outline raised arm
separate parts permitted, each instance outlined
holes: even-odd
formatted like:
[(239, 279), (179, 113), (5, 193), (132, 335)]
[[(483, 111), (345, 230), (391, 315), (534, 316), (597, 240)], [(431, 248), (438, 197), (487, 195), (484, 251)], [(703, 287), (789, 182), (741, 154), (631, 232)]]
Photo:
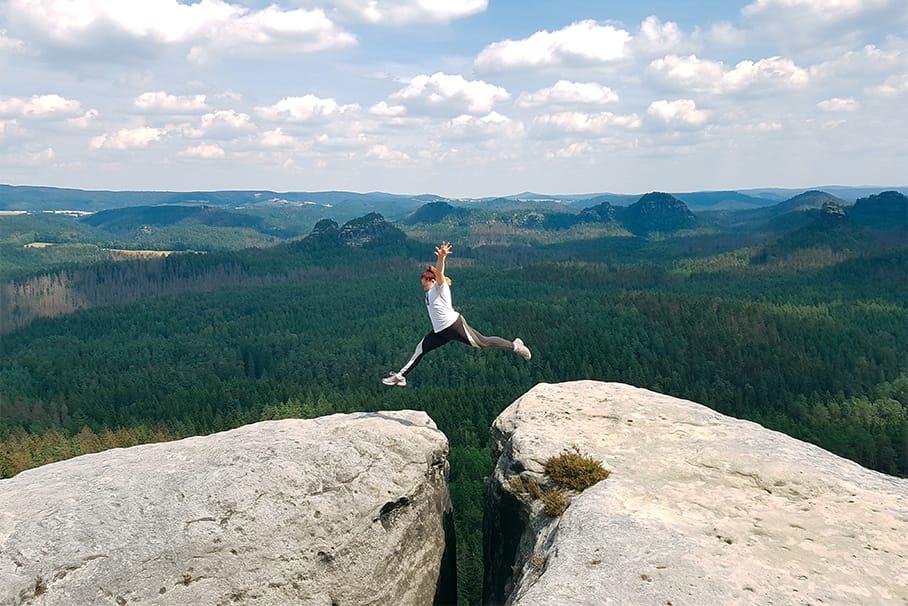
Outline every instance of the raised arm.
[(436, 286), (441, 287), (441, 285), (445, 284), (445, 258), (451, 253), (452, 245), (446, 241), (442, 241), (441, 245), (435, 248), (435, 253), (437, 257), (436, 270)]

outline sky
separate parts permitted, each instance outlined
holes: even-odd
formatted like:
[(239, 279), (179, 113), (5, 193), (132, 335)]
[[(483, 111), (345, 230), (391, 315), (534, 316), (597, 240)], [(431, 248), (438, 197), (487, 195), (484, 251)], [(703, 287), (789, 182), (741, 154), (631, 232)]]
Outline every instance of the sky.
[(674, 192), (772, 187), (807, 188), (820, 185), (901, 186), (908, 184), (908, 0), (640, 0), (280, 0), (0, 0), (0, 183), (114, 190), (200, 190), (345, 191), (477, 197), (533, 192), (553, 194)]

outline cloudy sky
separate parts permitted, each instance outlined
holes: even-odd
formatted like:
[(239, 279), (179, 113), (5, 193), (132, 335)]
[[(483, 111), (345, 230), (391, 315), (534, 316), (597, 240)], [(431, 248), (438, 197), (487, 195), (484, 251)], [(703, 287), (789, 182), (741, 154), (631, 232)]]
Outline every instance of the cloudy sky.
[(552, 193), (679, 191), (733, 188), (908, 184), (908, 2), (904, 0), (641, 0), (282, 0), (0, 0), (0, 183), (107, 189), (313, 191), (331, 189), (474, 197), (530, 191)]

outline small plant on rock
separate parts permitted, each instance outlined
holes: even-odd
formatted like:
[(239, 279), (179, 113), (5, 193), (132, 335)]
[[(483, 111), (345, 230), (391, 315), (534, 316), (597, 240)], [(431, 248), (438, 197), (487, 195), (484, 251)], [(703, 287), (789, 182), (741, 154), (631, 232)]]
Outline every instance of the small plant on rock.
[(558, 490), (552, 490), (546, 491), (542, 494), (543, 509), (546, 514), (552, 517), (557, 517), (564, 513), (568, 506), (568, 501), (562, 492)]
[(542, 498), (544, 493), (543, 489), (537, 481), (533, 480), (529, 480), (525, 485), (526, 487), (526, 491), (532, 498), (537, 499)]
[(587, 488), (608, 477), (610, 472), (603, 467), (601, 462), (589, 456), (583, 456), (575, 444), (571, 450), (565, 450), (560, 456), (549, 458), (545, 464), (545, 472), (557, 483), (563, 487), (578, 491), (582, 491)]

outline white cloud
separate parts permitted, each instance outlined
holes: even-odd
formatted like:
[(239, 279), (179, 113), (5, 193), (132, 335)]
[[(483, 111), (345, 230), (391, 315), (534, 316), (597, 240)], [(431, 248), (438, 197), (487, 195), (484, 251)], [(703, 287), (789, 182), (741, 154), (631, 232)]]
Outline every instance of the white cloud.
[(587, 155), (593, 151), (593, 148), (591, 144), (587, 142), (579, 142), (575, 143), (572, 143), (553, 152), (546, 152), (546, 159), (573, 159)]
[(739, 90), (758, 85), (777, 85), (785, 87), (801, 87), (807, 84), (809, 80), (809, 76), (806, 70), (799, 67), (789, 59), (775, 56), (754, 62), (747, 60), (739, 62), (734, 69), (724, 74), (723, 79), (723, 85), (726, 90)]
[(123, 150), (147, 147), (151, 142), (159, 142), (162, 135), (166, 132), (162, 129), (142, 126), (135, 128), (124, 128), (119, 130), (113, 134), (102, 134), (91, 139), (90, 146), (94, 149), (110, 149)]
[(376, 144), (371, 147), (367, 153), (367, 157), (370, 157), (385, 161), (395, 161), (393, 162), (408, 161), (410, 158), (406, 153), (392, 149), (386, 145), (382, 144)]
[(485, 114), (491, 112), (496, 102), (509, 99), (510, 95), (504, 88), (481, 81), (469, 81), (458, 75), (451, 75), (438, 72), (432, 75), (419, 75), (411, 79), (406, 87), (391, 95), (391, 99), (408, 105), (433, 110), (444, 110), (465, 111), (472, 114)]
[(376, 116), (389, 117), (398, 117), (404, 115), (406, 112), (406, 108), (401, 105), (390, 105), (386, 102), (382, 101), (369, 108), (369, 113)]
[(197, 157), (207, 159), (217, 159), (225, 157), (225, 151), (219, 145), (213, 144), (199, 144), (201, 145), (192, 146), (187, 148), (180, 153), (181, 156)]
[(708, 60), (701, 60), (695, 55), (680, 57), (676, 55), (671, 55), (652, 61), (647, 69), (648, 73), (682, 89), (700, 92), (712, 91), (716, 92), (720, 89), (724, 71), (722, 63)]
[(478, 117), (465, 114), (456, 117), (446, 122), (443, 126), (443, 131), (448, 137), (485, 139), (492, 138), (518, 138), (525, 135), (525, 129), (522, 123), (518, 121), (513, 121), (509, 118), (497, 112), (492, 112), (484, 116)]
[(81, 115), (84, 111), (79, 101), (71, 100), (56, 94), (47, 94), (45, 95), (36, 95), (29, 98), (8, 97), (0, 98), (0, 116), (31, 117), (45, 117), (57, 115), (68, 116)]
[(679, 124), (693, 126), (698, 126), (704, 124), (708, 117), (707, 112), (696, 109), (696, 104), (693, 100), (687, 99), (673, 100), (675, 101), (661, 100), (655, 101), (650, 104), (648, 110), (648, 115), (652, 116), (667, 124)]
[[(9, 21), (31, 34), (30, 43), (61, 59), (88, 55), (116, 62), (131, 49), (123, 44), (124, 40), (132, 41), (132, 56), (147, 56), (167, 46), (189, 47), (189, 57), (199, 61), (210, 60), (226, 54), (246, 54), (264, 50), (279, 52), (307, 52), (356, 44), (355, 36), (338, 29), (322, 10), (284, 10), (273, 4), (262, 10), (255, 10), (223, 0), (203, 0), (190, 4), (169, 0), (11, 0), (8, 11)], [(118, 44), (122, 52), (105, 53), (103, 49)]]
[(610, 62), (622, 59), (627, 55), (626, 48), (632, 37), (627, 31), (608, 25), (601, 25), (592, 20), (584, 20), (553, 32), (545, 30), (537, 32), (527, 38), (520, 40), (507, 40), (491, 44), (481, 51), (475, 62), (476, 69), (493, 71), (517, 69), (539, 68), (577, 63), (594, 64)]
[(554, 131), (558, 133), (579, 133), (591, 135), (600, 135), (614, 133), (618, 129), (635, 129), (640, 127), (641, 123), (637, 115), (619, 115), (609, 112), (595, 113), (591, 114), (579, 112), (562, 112), (539, 116), (534, 119), (534, 125), (548, 131)]
[(534, 93), (524, 93), (515, 101), (518, 107), (532, 107), (552, 105), (599, 104), (613, 103), (619, 100), (618, 95), (609, 88), (594, 82), (583, 83), (559, 80), (554, 86), (538, 90)]
[(342, 152), (344, 158), (351, 159), (355, 158), (355, 153), (370, 144), (370, 139), (365, 133), (359, 132), (355, 132), (355, 129), (350, 129), (350, 132), (335, 134), (322, 133), (313, 140), (319, 148)]
[(420, 22), (447, 22), (483, 12), (488, 8), (488, 0), (335, 0), (335, 4), (342, 10), (364, 21), (376, 24), (386, 24), (397, 25)]
[(257, 107), (255, 110), (258, 115), (269, 120), (282, 121), (303, 122), (327, 118), (348, 112), (358, 110), (359, 106), (355, 104), (347, 105), (340, 105), (332, 98), (323, 99), (311, 94), (300, 97), (287, 97), (270, 106), (264, 107)]
[(668, 53), (677, 52), (687, 45), (684, 34), (678, 25), (673, 22), (662, 22), (657, 16), (648, 16), (641, 24), (638, 34), (633, 38), (632, 45), (636, 50), (648, 53)]
[(291, 148), (296, 147), (297, 142), (295, 138), (284, 134), (281, 128), (276, 128), (276, 129), (265, 131), (260, 138), (260, 144), (265, 147), (282, 148)]
[(780, 23), (789, 23), (798, 27), (810, 27), (815, 24), (829, 24), (853, 20), (866, 15), (901, 8), (904, 13), (904, 3), (900, 0), (756, 0), (742, 8), (741, 12), (746, 18), (771, 20)]
[(0, 55), (7, 53), (12, 54), (20, 52), (25, 49), (23, 41), (8, 36), (5, 30), (0, 29)]
[(99, 113), (97, 110), (92, 109), (87, 111), (81, 116), (74, 118), (70, 118), (66, 120), (66, 124), (75, 128), (84, 129), (92, 126)]
[(44, 166), (53, 161), (56, 156), (55, 150), (51, 146), (37, 151), (23, 151), (11, 157), (12, 163), (22, 166)]
[(839, 119), (841, 120), (830, 120), (822, 123), (822, 128), (827, 130), (832, 129), (838, 128), (848, 123), (847, 121)]
[(809, 72), (812, 79), (821, 80), (839, 81), (845, 78), (857, 80), (863, 80), (872, 75), (883, 75), (895, 72), (908, 72), (908, 48), (900, 48), (896, 45), (892, 48), (882, 48), (872, 44), (868, 44), (855, 51), (849, 51), (830, 60), (811, 66)]
[(696, 55), (681, 57), (671, 55), (651, 62), (648, 68), (648, 74), (680, 89), (697, 92), (721, 93), (743, 91), (751, 88), (796, 87), (804, 87), (809, 81), (809, 71), (799, 67), (792, 60), (779, 57), (765, 58), (755, 62), (748, 60), (739, 62), (733, 69), (729, 70), (720, 62), (699, 59)]
[(156, 111), (180, 113), (203, 111), (207, 109), (206, 96), (202, 95), (180, 96), (169, 94), (163, 91), (145, 92), (138, 96), (134, 101), (134, 106), (138, 109), (145, 111)]
[(765, 133), (778, 132), (783, 130), (783, 126), (781, 122), (775, 121), (767, 122), (766, 120), (748, 124), (737, 124), (733, 127), (736, 132), (745, 133)]
[(878, 86), (870, 88), (869, 92), (884, 96), (896, 96), (908, 94), (908, 74), (898, 74), (887, 78), (885, 82)]
[(230, 136), (236, 133), (253, 129), (254, 127), (250, 115), (231, 110), (219, 110), (201, 115), (201, 121), (200, 136), (210, 136), (222, 134)]
[(853, 98), (831, 98), (817, 103), (817, 108), (825, 112), (852, 112), (857, 110), (859, 105), (857, 101)]
[(4, 120), (0, 119), (0, 136), (6, 137), (18, 132), (19, 130), (18, 122), (14, 119), (8, 120)]
[(222, 31), (197, 45), (190, 52), (189, 57), (198, 62), (208, 62), (225, 54), (234, 55), (273, 53), (305, 53), (356, 45), (356, 38), (352, 34), (339, 30), (322, 10), (306, 10), (300, 9), (285, 11), (273, 4), (263, 10), (248, 14), (239, 19), (232, 19), (223, 25)]
[(908, 3), (903, 0), (756, 0), (741, 9), (742, 16), (751, 27), (750, 32), (754, 38), (760, 38), (775, 45), (821, 56), (830, 49), (844, 50), (852, 47), (865, 36), (891, 31), (895, 24), (908, 24)]

